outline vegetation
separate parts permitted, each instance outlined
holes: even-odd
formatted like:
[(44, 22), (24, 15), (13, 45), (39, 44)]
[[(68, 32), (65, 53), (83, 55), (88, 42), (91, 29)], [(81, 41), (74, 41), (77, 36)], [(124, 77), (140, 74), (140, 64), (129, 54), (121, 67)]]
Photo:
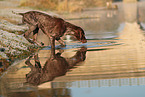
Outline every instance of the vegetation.
[(93, 7), (99, 7), (104, 6), (106, 5), (106, 1), (110, 1), (108, 0), (32, 0), (34, 1), (30, 0), (21, 0), (20, 5), (21, 6), (31, 7), (34, 8), (44, 10), (50, 10), (65, 11), (72, 12), (76, 11), (80, 11), (84, 8)]
[(56, 9), (57, 3), (56, 1), (58, 0), (33, 0), (35, 1), (31, 0), (21, 0), (20, 5), (21, 6), (26, 6), (38, 9), (43, 9), (41, 10), (49, 9), (53, 10)]

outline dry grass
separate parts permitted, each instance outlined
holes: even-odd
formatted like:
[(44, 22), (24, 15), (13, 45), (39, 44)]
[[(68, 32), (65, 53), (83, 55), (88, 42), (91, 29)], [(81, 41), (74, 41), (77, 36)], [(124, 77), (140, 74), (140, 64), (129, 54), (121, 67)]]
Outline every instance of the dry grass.
[(84, 9), (82, 8), (95, 7), (101, 7), (106, 5), (106, 0), (37, 0), (33, 1), (29, 0), (21, 0), (20, 5), (21, 6), (31, 7), (32, 8), (44, 10), (55, 10), (60, 12), (64, 12), (64, 11), (68, 12), (72, 12), (81, 11)]
[(64, 1), (60, 3), (59, 4), (57, 8), (58, 11), (61, 12), (65, 11), (70, 12), (82, 11), (83, 7), (84, 8), (83, 4), (85, 4), (81, 1), (77, 1), (73, 2), (69, 1), (68, 3)]
[(101, 7), (106, 6), (106, 1), (108, 0), (82, 0), (84, 1), (84, 5), (87, 7)]
[(57, 5), (57, 2), (56, 4), (55, 0), (54, 1), (48, 0), (37, 0), (33, 1), (29, 0), (21, 0), (20, 5), (21, 6), (26, 6), (38, 9), (42, 9), (43, 10), (48, 9), (55, 10)]

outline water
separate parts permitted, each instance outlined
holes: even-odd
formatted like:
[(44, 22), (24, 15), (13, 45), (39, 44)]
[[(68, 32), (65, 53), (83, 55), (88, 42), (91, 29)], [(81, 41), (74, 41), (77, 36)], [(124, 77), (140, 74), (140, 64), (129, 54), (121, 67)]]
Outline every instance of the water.
[[(58, 53), (59, 60), (52, 61), (50, 55), (51, 51), (49, 46), (47, 46), (38, 52), (39, 59), (42, 66), (48, 61), (48, 63), (53, 63), (53, 65), (49, 64), (49, 70), (44, 75), (40, 73), (39, 69), (36, 69), (30, 73), (30, 63), (28, 67), (24, 62), (30, 58), (25, 59), (20, 62), (16, 63), (7, 70), (2, 77), (0, 81), (0, 97), (48, 97), (111, 97), (145, 97), (144, 89), (145, 90), (145, 63), (144, 34), (144, 14), (145, 10), (143, 1), (137, 5), (133, 3), (134, 4), (124, 4), (120, 3), (118, 6), (120, 10), (113, 10), (105, 11), (107, 10), (86, 11), (82, 14), (89, 14), (91, 13), (100, 15), (100, 18), (96, 19), (91, 19), (71, 20), (69, 21), (84, 28), (88, 42), (84, 44), (74, 40), (70, 40), (71, 37), (67, 36), (66, 41), (67, 46), (63, 48), (56, 44), (56, 53)], [(40, 81), (34, 80), (30, 78), (29, 82), (33, 82), (41, 84), (37, 86), (26, 83), (26, 74), (30, 74), (32, 78), (37, 78), (37, 76), (42, 78)], [(35, 65), (34, 57), (30, 57), (31, 64)], [(51, 80), (44, 83), (43, 82), (43, 78)], [(59, 53), (63, 53), (60, 56)], [(37, 54), (34, 56), (37, 57)]]

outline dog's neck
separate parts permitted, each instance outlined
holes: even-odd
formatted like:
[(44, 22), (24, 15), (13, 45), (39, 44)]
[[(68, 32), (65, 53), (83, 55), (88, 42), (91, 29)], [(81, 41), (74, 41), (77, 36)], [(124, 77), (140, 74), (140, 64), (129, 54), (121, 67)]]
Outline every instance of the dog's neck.
[(76, 29), (79, 27), (77, 26), (75, 26), (75, 25), (68, 22), (65, 22), (65, 26), (66, 24), (67, 28)]
[(64, 34), (74, 35), (75, 34), (75, 30), (79, 29), (78, 28), (78, 27), (68, 22), (65, 22), (66, 28), (66, 33)]

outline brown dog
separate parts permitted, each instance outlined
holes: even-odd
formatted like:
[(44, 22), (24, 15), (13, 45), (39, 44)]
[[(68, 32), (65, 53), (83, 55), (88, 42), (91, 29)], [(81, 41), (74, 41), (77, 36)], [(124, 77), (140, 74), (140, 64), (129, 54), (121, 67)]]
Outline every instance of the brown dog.
[(43, 83), (46, 82), (51, 81), (56, 77), (65, 75), (67, 71), (71, 69), (72, 68), (77, 65), (77, 63), (84, 61), (86, 58), (86, 56), (87, 48), (83, 47), (81, 49), (77, 51), (75, 55), (70, 58), (65, 58), (61, 56), (61, 53), (59, 53), (55, 54), (55, 49), (51, 50), (52, 53), (51, 54), (50, 58), (47, 59), (43, 67), (42, 68), (39, 60), (38, 55), (39, 54), (34, 55), (35, 63), (35, 67), (33, 64), (32, 65), (30, 61), (33, 56), (33, 55), (28, 58), (25, 63), (31, 68), (31, 70), (27, 75), (26, 73), (26, 78), (27, 82), (34, 85), (38, 85)]
[[(18, 13), (12, 12), (15, 14), (21, 15), (23, 16), (22, 21), (24, 23), (28, 25), (29, 26), (29, 30), (25, 32), (24, 36), (29, 42), (39, 44), (37, 45), (41, 45), (37, 42), (36, 43), (36, 38), (39, 30), (40, 28), (43, 32), (43, 33), (47, 35), (50, 40), (52, 48), (55, 48), (55, 40), (57, 40), (61, 45), (65, 45), (65, 44), (61, 38), (59, 37), (61, 37), (65, 34), (67, 34), (74, 35), (77, 39), (83, 43), (86, 43), (87, 41), (85, 37), (85, 34), (82, 28), (74, 25), (68, 22), (67, 22), (60, 18), (51, 16), (47, 14), (36, 11), (28, 11), (30, 12), (22, 13)], [(32, 40), (28, 38), (31, 32), (33, 32), (33, 42)]]

